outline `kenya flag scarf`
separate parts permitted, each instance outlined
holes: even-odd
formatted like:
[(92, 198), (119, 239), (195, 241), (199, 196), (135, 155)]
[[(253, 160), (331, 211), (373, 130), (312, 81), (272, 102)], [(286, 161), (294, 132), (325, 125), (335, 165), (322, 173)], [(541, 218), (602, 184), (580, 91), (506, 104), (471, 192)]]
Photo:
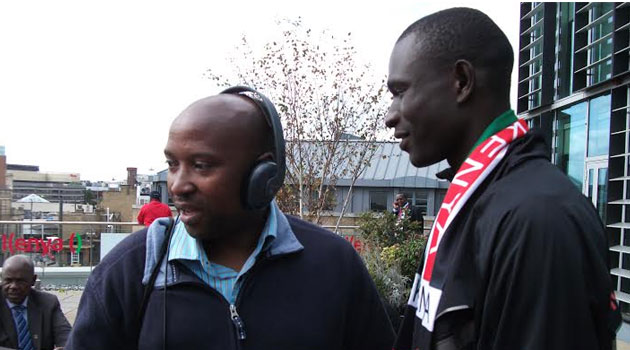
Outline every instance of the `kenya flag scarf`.
[(427, 244), (422, 274), (416, 276), (409, 301), (409, 305), (416, 308), (416, 317), (420, 319), (423, 327), (432, 333), (437, 311), (442, 294), (442, 286), (432, 282), (434, 266), (441, 242), (450, 224), (470, 197), (488, 175), (504, 157), (510, 143), (523, 136), (528, 130), (526, 123), (517, 119), (514, 113), (510, 110), (499, 117), (490, 125), (468, 157), (459, 168), (450, 185), (433, 225)]

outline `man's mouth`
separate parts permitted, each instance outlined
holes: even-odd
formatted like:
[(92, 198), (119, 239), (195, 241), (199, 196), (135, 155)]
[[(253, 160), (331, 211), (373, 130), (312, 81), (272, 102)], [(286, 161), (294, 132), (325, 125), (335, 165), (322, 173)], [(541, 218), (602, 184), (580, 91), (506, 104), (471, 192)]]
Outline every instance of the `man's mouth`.
[(396, 132), (394, 135), (394, 137), (401, 140), (399, 145), (401, 149), (406, 151), (408, 146), (409, 140), (408, 138), (409, 134), (405, 132)]
[(194, 207), (187, 204), (180, 204), (176, 203), (175, 205), (179, 212), (181, 221), (185, 224), (191, 226), (189, 225), (194, 225), (198, 223), (201, 219), (201, 211)]
[(8, 299), (13, 302), (13, 301), (21, 299), (20, 298), (20, 294), (18, 293), (9, 293), (11, 292), (7, 293), (7, 299)]
[(409, 134), (408, 132), (402, 131), (395, 131), (394, 136), (395, 138), (402, 139), (408, 136)]

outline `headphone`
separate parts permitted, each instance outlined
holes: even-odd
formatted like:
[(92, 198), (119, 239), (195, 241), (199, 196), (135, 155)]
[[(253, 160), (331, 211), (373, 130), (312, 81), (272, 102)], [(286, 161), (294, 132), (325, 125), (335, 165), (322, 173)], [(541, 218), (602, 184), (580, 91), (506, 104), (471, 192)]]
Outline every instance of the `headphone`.
[[(249, 209), (261, 209), (266, 207), (272, 200), (277, 192), (283, 186), (286, 171), (285, 156), (285, 142), (280, 118), (274, 105), (268, 98), (259, 92), (251, 88), (243, 86), (235, 86), (222, 91), (221, 94), (236, 94), (249, 98), (257, 105), (264, 115), (272, 130), (274, 150), (274, 159), (258, 161), (254, 165), (248, 176), (246, 176), (241, 190), (242, 200), (245, 207)], [(261, 99), (255, 98), (245, 94), (246, 92), (254, 94)]]

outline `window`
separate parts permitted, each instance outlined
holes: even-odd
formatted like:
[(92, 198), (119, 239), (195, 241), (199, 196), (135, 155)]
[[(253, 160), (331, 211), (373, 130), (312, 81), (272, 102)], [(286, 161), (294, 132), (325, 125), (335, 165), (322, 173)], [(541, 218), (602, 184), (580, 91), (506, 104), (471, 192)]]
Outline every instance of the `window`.
[(556, 67), (556, 100), (567, 96), (572, 92), (573, 70), (573, 53), (574, 49), (573, 34), (575, 29), (574, 24), (574, 11), (575, 3), (559, 3), (557, 6), (557, 23), (556, 34), (557, 44)]
[(447, 191), (445, 190), (436, 190), (435, 199), (434, 211), (434, 215), (438, 215), (437, 214), (440, 208), (445, 197)]
[(587, 63), (590, 67), (587, 71), (587, 84), (590, 86), (611, 78), (612, 74), (612, 44), (613, 22), (612, 11), (614, 7), (614, 3), (595, 3), (589, 10), (589, 23), (597, 23), (588, 30), (588, 45), (590, 45), (587, 57)]
[[(528, 90), (529, 94), (528, 103), (528, 108), (531, 109), (540, 106), (541, 102), (542, 72), (542, 21), (543, 15), (542, 11), (539, 11), (530, 18), (532, 28), (534, 28), (529, 35), (530, 43), (535, 43), (529, 50), (529, 56), (530, 62), (528, 69), (529, 77), (530, 77)], [(543, 6), (534, 4), (531, 6)]]
[(545, 5), (541, 3), (526, 3), (521, 8), (524, 13), (522, 13), (520, 39), (521, 47), (518, 62), (519, 71), (518, 94), (518, 111), (533, 109), (539, 107), (542, 102), (543, 44), (543, 24)]
[(531, 129), (532, 128), (540, 128), (541, 124), (540, 123), (540, 115), (538, 115), (527, 120), (528, 127)]
[(572, 182), (581, 189), (583, 185), (585, 148), (587, 102), (584, 102), (559, 111), (557, 117), (557, 125), (555, 145), (555, 162), (569, 177)]
[(417, 190), (412, 192), (408, 191), (407, 192), (403, 192), (407, 198), (407, 199), (411, 206), (420, 208), (423, 215), (427, 215), (428, 211), (428, 201), (429, 191), (425, 190)]
[[(561, 110), (557, 112), (555, 142), (555, 162), (579, 188), (583, 188), (586, 158), (607, 156), (609, 151), (611, 100), (610, 95), (604, 95)], [(589, 187), (601, 185), (597, 183), (589, 183)]]
[(608, 155), (610, 126), (610, 95), (604, 95), (590, 101), (588, 131), (588, 157)]
[(384, 191), (371, 191), (369, 192), (370, 204), (370, 210), (373, 211), (387, 211), (387, 198), (388, 192)]

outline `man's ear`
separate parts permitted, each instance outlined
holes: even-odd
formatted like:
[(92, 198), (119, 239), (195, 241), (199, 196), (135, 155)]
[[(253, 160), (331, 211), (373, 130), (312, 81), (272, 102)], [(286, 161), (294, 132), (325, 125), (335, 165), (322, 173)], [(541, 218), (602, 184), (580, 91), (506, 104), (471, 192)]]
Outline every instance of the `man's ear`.
[(34, 286), (36, 282), (37, 278), (37, 275), (35, 274), (34, 273), (32, 281), (31, 286)]
[(460, 59), (455, 62), (454, 67), (454, 75), (455, 89), (457, 96), (457, 102), (461, 104), (468, 100), (472, 94), (475, 87), (476, 79), (474, 66), (470, 62), (466, 60)]
[(259, 163), (263, 161), (267, 161), (268, 160), (273, 161), (274, 157), (274, 153), (269, 151), (262, 154), (256, 159), (256, 163)]

